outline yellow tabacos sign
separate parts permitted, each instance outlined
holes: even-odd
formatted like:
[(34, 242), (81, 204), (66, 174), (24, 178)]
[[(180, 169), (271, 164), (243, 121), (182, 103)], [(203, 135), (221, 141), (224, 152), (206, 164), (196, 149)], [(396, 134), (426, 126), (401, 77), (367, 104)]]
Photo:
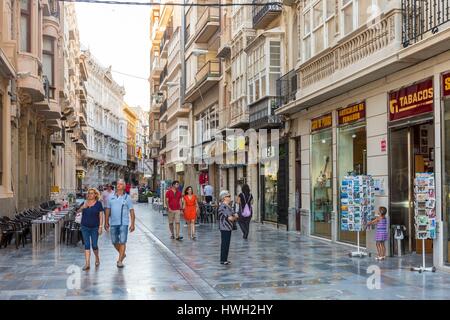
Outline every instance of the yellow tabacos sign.
[(431, 78), (407, 87), (389, 93), (389, 107), (390, 121), (393, 121), (427, 112), (433, 111), (434, 94), (433, 83), (433, 79)]

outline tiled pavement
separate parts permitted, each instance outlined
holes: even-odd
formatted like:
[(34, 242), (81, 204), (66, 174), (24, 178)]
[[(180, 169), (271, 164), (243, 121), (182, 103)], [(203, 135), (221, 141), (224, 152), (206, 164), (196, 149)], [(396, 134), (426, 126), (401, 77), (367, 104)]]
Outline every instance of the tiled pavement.
[[(0, 299), (202, 299), (417, 299), (450, 299), (450, 274), (442, 272), (418, 274), (410, 271), (410, 267), (418, 265), (419, 257), (412, 255), (400, 258), (389, 258), (381, 263), (372, 258), (348, 258), (349, 248), (275, 229), (261, 224), (252, 224), (249, 240), (243, 240), (240, 231), (233, 232), (229, 258), (233, 264), (227, 267), (219, 264), (220, 233), (216, 224), (202, 224), (198, 229), (196, 242), (186, 239), (182, 242), (171, 240), (168, 232), (167, 219), (149, 208), (148, 204), (137, 204), (136, 208), (137, 214), (137, 230), (130, 235), (124, 269), (116, 269), (115, 262), (117, 257), (107, 234), (102, 235), (99, 242), (101, 261), (101, 266), (96, 270), (91, 263), (91, 271), (69, 275), (66, 270), (71, 267), (82, 267), (84, 263), (83, 249), (80, 242), (78, 247), (62, 245), (55, 250), (51, 238), (39, 248), (33, 250), (30, 244), (18, 250), (13, 246), (0, 250)], [(366, 282), (369, 276), (366, 269), (371, 265), (378, 265), (381, 270), (381, 289), (368, 290)], [(68, 289), (67, 283), (72, 284), (79, 278), (79, 289)], [(182, 229), (186, 237), (187, 228)]]

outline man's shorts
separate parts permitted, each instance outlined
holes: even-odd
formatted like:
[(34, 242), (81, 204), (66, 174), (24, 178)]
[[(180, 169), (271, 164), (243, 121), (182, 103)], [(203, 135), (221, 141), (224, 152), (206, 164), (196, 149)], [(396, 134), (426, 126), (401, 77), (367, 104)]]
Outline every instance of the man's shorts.
[(112, 244), (125, 244), (127, 241), (128, 230), (128, 226), (126, 225), (118, 225), (116, 226), (110, 226), (110, 233)]
[(180, 210), (176, 210), (174, 211), (168, 210), (168, 216), (169, 224), (176, 223), (180, 223), (180, 218), (181, 212)]

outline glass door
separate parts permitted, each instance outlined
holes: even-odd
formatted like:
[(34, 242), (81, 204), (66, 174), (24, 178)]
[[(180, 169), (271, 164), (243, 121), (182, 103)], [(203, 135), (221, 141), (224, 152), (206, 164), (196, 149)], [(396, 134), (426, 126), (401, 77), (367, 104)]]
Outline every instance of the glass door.
[(405, 240), (405, 249), (408, 253), (413, 251), (413, 240), (414, 238), (412, 220), (414, 215), (413, 210), (412, 185), (413, 184), (412, 161), (412, 134), (409, 128), (391, 129), (390, 138), (390, 214), (390, 225), (404, 225), (407, 229)]

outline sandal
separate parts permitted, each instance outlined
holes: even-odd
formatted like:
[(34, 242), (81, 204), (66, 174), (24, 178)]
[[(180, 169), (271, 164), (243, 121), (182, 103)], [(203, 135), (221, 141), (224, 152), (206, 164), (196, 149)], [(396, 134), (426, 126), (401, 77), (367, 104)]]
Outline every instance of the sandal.
[(98, 267), (100, 265), (100, 261), (96, 261), (95, 263), (95, 267)]
[(90, 266), (85, 266), (87, 265), (83, 266), (82, 270), (85, 271), (89, 270), (90, 268)]
[(174, 235), (171, 235), (170, 239), (175, 239)]

